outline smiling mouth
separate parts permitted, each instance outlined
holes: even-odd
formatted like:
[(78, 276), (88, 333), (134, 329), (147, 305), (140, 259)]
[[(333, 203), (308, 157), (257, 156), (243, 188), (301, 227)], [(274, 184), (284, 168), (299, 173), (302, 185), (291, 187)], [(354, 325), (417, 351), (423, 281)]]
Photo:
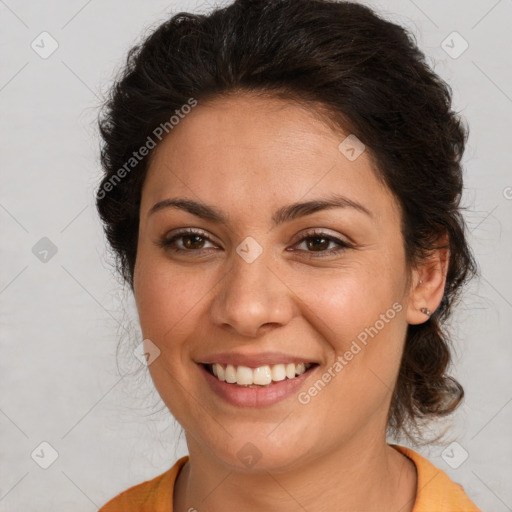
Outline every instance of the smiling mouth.
[(227, 365), (216, 363), (211, 364), (203, 364), (207, 371), (220, 381), (239, 386), (253, 388), (268, 387), (275, 383), (287, 380), (293, 379), (311, 370), (315, 366), (319, 366), (315, 363), (290, 363), (284, 364), (266, 365), (255, 368), (241, 365), (237, 366), (229, 364)]

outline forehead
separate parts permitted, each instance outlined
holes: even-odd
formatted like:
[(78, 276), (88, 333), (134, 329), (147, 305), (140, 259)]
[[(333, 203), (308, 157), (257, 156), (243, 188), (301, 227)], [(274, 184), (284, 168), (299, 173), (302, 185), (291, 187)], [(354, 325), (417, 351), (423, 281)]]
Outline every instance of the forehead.
[(144, 185), (143, 203), (156, 202), (170, 195), (195, 196), (209, 202), (228, 201), (233, 204), (239, 199), (256, 207), (259, 199), (286, 201), (317, 196), (328, 192), (342, 193), (359, 201), (382, 206), (394, 199), (378, 178), (369, 152), (365, 151), (352, 161), (338, 147), (350, 134), (327, 124), (313, 111), (295, 102), (274, 98), (245, 95), (218, 98), (205, 104), (200, 104), (182, 119), (154, 150)]

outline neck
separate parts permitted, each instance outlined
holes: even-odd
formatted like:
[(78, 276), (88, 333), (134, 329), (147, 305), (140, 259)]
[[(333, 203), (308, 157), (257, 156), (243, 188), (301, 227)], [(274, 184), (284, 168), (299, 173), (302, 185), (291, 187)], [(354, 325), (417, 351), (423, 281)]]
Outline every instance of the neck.
[(283, 512), (295, 512), (299, 510), (329, 510), (346, 511), (361, 510), (385, 512), (389, 511), (412, 512), (416, 496), (417, 478), (415, 465), (409, 459), (382, 440), (369, 442), (366, 438), (358, 443), (339, 449), (321, 457), (297, 464), (292, 470), (276, 472), (262, 470), (245, 473), (223, 464), (219, 459), (210, 457), (194, 443), (189, 443), (190, 459), (181, 471), (175, 486), (174, 512), (182, 512), (207, 510), (211, 512), (225, 512), (227, 503), (231, 509), (247, 512), (278, 509)]

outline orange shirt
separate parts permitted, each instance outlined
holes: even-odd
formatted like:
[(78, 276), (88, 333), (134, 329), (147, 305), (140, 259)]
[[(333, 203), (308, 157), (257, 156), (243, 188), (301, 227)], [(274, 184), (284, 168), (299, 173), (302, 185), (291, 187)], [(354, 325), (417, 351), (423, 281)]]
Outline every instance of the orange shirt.
[[(411, 449), (396, 445), (391, 445), (412, 460), (416, 467), (418, 476), (417, 497), (414, 505), (413, 512), (482, 512), (467, 496), (461, 486), (450, 479), (446, 473), (433, 465), (425, 458)], [(112, 499), (99, 510), (99, 512), (172, 512), (174, 483), (180, 470), (188, 460), (188, 455), (178, 460), (171, 469), (152, 479), (130, 488)]]

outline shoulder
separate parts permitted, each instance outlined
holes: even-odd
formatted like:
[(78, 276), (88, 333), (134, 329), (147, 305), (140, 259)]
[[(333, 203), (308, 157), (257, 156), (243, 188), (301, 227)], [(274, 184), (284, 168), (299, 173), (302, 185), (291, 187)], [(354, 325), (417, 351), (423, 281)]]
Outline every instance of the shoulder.
[(180, 459), (167, 471), (150, 480), (141, 483), (126, 490), (120, 494), (113, 498), (100, 508), (98, 512), (138, 512), (163, 510), (171, 512), (172, 510), (174, 483), (180, 470), (188, 460), (188, 455)]
[(399, 451), (412, 460), (416, 467), (418, 476), (417, 494), (413, 512), (482, 512), (469, 498), (461, 485), (455, 482), (442, 470), (433, 465), (430, 461), (412, 449), (392, 444), (391, 446)]

